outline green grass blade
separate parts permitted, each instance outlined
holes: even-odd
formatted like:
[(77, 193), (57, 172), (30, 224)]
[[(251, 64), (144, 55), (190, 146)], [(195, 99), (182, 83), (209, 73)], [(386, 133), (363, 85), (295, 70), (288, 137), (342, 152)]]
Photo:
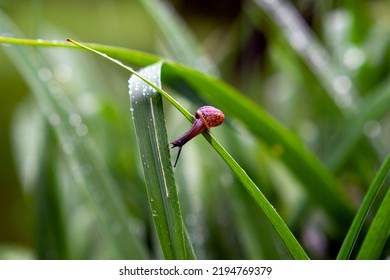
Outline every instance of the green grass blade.
[(283, 242), (286, 248), (294, 259), (308, 259), (307, 255), (299, 243), (289, 229), (285, 223), (264, 195), (247, 174), (222, 146), (212, 136), (208, 134), (203, 134), (206, 138), (231, 169), (236, 177), (238, 179), (265, 214), (279, 235)]
[[(163, 226), (165, 231), (159, 233), (160, 241), (167, 258), (177, 257), (176, 253), (180, 253), (180, 246), (184, 244), (181, 238), (172, 242), (172, 244), (164, 244), (169, 241), (176, 237), (169, 227), (180, 229), (179, 221), (170, 217), (175, 209), (176, 213), (180, 213), (177, 200), (173, 205), (168, 199), (167, 194), (170, 194), (169, 187), (172, 187), (172, 191), (176, 194), (171, 176), (171, 165), (166, 165), (169, 160), (169, 153), (164, 155), (164, 146), (167, 150), (167, 143), (164, 118), (162, 107), (157, 113), (153, 109), (158, 103), (152, 99), (156, 92), (160, 92), (165, 97), (192, 122), (192, 118), (187, 111), (166, 92), (161, 87), (161, 82), (155, 78), (160, 78), (160, 71), (161, 63), (145, 68), (148, 70), (139, 74), (129, 67), (124, 65), (120, 61), (113, 59), (106, 55), (69, 39), (67, 40), (83, 48), (91, 51), (108, 59), (131, 72), (134, 78), (142, 80), (142, 84), (134, 83), (130, 78), (129, 85), (132, 105), (133, 117), (135, 121), (137, 134), (140, 133), (145, 134), (138, 140), (142, 158), (145, 158), (144, 165), (145, 178), (148, 180), (154, 176), (153, 180), (158, 179), (158, 182), (147, 183), (149, 186), (148, 193), (152, 209), (152, 213), (157, 213), (158, 221), (154, 215), (157, 230)], [(308, 259), (307, 255), (287, 226), (266, 198), (246, 173), (222, 146), (218, 143), (214, 137), (207, 132), (203, 133), (203, 135), (219, 154), (231, 169), (237, 178), (242, 184), (265, 214), (279, 235), (290, 254), (295, 259)], [(157, 168), (150, 175), (151, 167)], [(142, 106), (137, 111), (133, 106)], [(156, 133), (155, 129), (163, 129), (160, 132)], [(150, 124), (145, 128), (145, 122)], [(140, 116), (136, 112), (140, 110)], [(158, 113), (159, 118), (154, 117)], [(161, 220), (158, 215), (162, 214)], [(152, 76), (153, 81), (149, 80)], [(157, 120), (161, 123), (156, 124)], [(159, 171), (157, 167), (161, 168)]]
[[(335, 179), (316, 157), (307, 150), (292, 132), (288, 130), (245, 96), (223, 82), (192, 69), (170, 61), (166, 61), (163, 68), (163, 78), (167, 76), (183, 80), (196, 90), (198, 94), (224, 111), (228, 116), (236, 118), (244, 124), (257, 137), (267, 143), (270, 147), (274, 147), (281, 152), (279, 157), (302, 183), (307, 192), (313, 199), (320, 206), (340, 225), (351, 222), (353, 215), (351, 206), (344, 193), (338, 185)], [(120, 64), (117, 59), (143, 66), (159, 61), (159, 57), (148, 54), (123, 48), (93, 44), (86, 45), (114, 57), (113, 62)], [(18, 44), (24, 44), (42, 46), (50, 46), (50, 41), (0, 38), (0, 42)], [(167, 94), (161, 92), (171, 103), (192, 122), (192, 115)], [(54, 42), (52, 46), (62, 46), (67, 45)], [(124, 68), (128, 67), (122, 64)], [(130, 67), (129, 71), (133, 71)]]
[[(364, 241), (360, 249), (357, 259), (365, 260), (370, 259), (379, 259), (383, 248), (385, 244), (388, 239), (390, 231), (390, 189), (388, 189), (386, 194), (376, 214), (368, 231)], [(385, 176), (389, 173), (390, 169), (390, 158), (387, 158), (386, 162), (383, 165), (378, 175), (379, 179), (375, 178), (374, 182), (378, 181), (378, 184), (383, 183)]]
[(307, 192), (315, 202), (319, 205), (336, 221), (341, 225), (348, 223), (352, 220), (352, 208), (344, 193), (332, 175), (321, 163), (315, 156), (308, 151), (292, 132), (288, 130), (262, 109), (236, 90), (224, 83), (216, 79), (194, 70), (170, 62), (166, 62), (167, 72), (173, 75), (177, 78), (182, 79), (193, 88), (199, 95), (212, 104), (223, 110), (227, 117), (234, 117), (240, 121), (255, 135), (260, 139), (269, 145), (270, 149), (275, 149), (279, 151), (278, 156), (288, 167), (292, 172), (303, 184)]
[[(37, 225), (36, 230), (36, 259), (69, 259), (69, 246), (65, 228), (66, 226), (60, 194), (61, 187), (56, 181), (56, 171), (58, 163), (52, 155), (56, 153), (56, 145), (48, 145), (53, 142), (54, 135), (50, 130), (46, 120), (37, 107), (33, 99), (30, 98), (16, 110), (12, 127), (13, 131), (14, 150), (16, 157), (17, 165), (26, 191), (30, 190), (34, 190), (34, 198), (37, 202), (35, 207), (36, 221)], [(34, 156), (26, 157), (29, 151), (29, 147), (35, 147)]]
[(363, 200), (344, 241), (342, 246), (336, 259), (349, 259), (354, 246), (360, 231), (377, 194), (387, 175), (390, 169), (390, 157), (388, 157), (383, 164), (377, 174), (369, 188), (367, 193)]
[[(227, 115), (236, 118), (248, 127), (252, 133), (272, 147), (280, 147), (282, 151), (280, 158), (290, 169), (293, 173), (303, 184), (310, 196), (337, 222), (342, 225), (351, 221), (353, 216), (351, 206), (345, 195), (341, 190), (334, 178), (318, 160), (318, 159), (305, 149), (300, 141), (289, 131), (246, 97), (234, 89), (220, 81), (190, 68), (178, 64), (171, 61), (166, 61), (164, 65), (164, 76), (171, 76), (186, 81), (200, 95), (206, 100), (222, 109)], [(133, 52), (122, 49), (114, 49), (113, 55), (123, 60), (132, 63), (136, 63), (132, 59)], [(186, 117), (192, 121), (191, 115), (181, 110), (181, 106), (176, 106)], [(146, 54), (145, 61), (149, 61), (150, 56)], [(137, 62), (140, 55), (136, 51)], [(104, 48), (109, 51), (109, 46)], [(99, 50), (103, 47), (97, 46)]]
[[(227, 85), (215, 79), (205, 75), (199, 72), (172, 62), (166, 62), (164, 68), (166, 68), (164, 72), (177, 78), (183, 79), (190, 85), (196, 89), (200, 95), (222, 109), (229, 115), (237, 118), (243, 123), (257, 136), (262, 139), (271, 146), (278, 146), (282, 152), (279, 156), (293, 172), (303, 183), (308, 192), (318, 204), (323, 206), (325, 211), (331, 215), (335, 220), (341, 224), (349, 223), (352, 218), (352, 210), (344, 194), (337, 186), (333, 177), (321, 164), (316, 158), (305, 149), (295, 136), (248, 99)], [(157, 57), (142, 53), (124, 49), (89, 44), (88, 46), (95, 46), (100, 50), (104, 50), (116, 57), (134, 63), (139, 63), (143, 65), (153, 61), (157, 61)], [(192, 120), (191, 115), (183, 107), (178, 104), (168, 95), (163, 92), (160, 92), (171, 102), (190, 120)], [(114, 58), (113, 61), (119, 63)]]
[[(193, 258), (193, 256), (187, 256), (187, 249), (184, 226), (180, 208), (176, 186), (171, 163), (163, 108), (161, 95), (153, 88), (141, 80), (137, 76), (132, 75), (129, 80), (129, 89), (131, 104), (131, 110), (134, 123), (143, 166), (147, 192), (150, 204), (151, 211), (156, 229), (164, 255), (166, 259), (180, 259)], [(161, 69), (161, 62), (140, 70), (139, 75), (146, 77), (158, 87), (161, 88), (161, 81), (160, 77)]]
[[(350, 157), (350, 155), (363, 135), (362, 133), (364, 125), (369, 121), (383, 116), (387, 111), (390, 97), (389, 92), (389, 83), (386, 78), (385, 81), (377, 90), (364, 94), (368, 97), (361, 97), (353, 82), (353, 76), (348, 76), (348, 71), (344, 69), (335, 54), (335, 50), (331, 53), (327, 51), (325, 44), (321, 43), (312, 31), (307, 25), (302, 17), (297, 11), (294, 6), (287, 2), (279, 1), (275, 1), (271, 2), (262, 0), (253, 0), (253, 2), (263, 10), (271, 18), (277, 29), (285, 38), (286, 45), (294, 51), (311, 71), (308, 72), (318, 81), (326, 93), (333, 101), (333, 102), (346, 118), (344, 127), (339, 136), (335, 139), (332, 152), (326, 156), (325, 161), (331, 170), (337, 172)], [(339, 80), (344, 80), (348, 86), (349, 90), (344, 94), (335, 85)], [(345, 44), (345, 42), (333, 42), (335, 38), (328, 38), (328, 42), (339, 46)], [(259, 13), (250, 8), (249, 12), (258, 19)], [(329, 26), (328, 28), (331, 35), (338, 33)], [(274, 34), (270, 34), (269, 39), (271, 42), (275, 38)], [(339, 36), (342, 34), (338, 34), (334, 36)]]
[[(94, 150), (92, 148), (95, 143), (90, 139), (88, 135), (81, 137), (76, 134), (74, 128), (68, 120), (70, 115), (77, 111), (65, 96), (58, 98), (51, 90), (50, 84), (41, 80), (38, 74), (42, 66), (33, 58), (37, 58), (38, 53), (31, 53), (25, 48), (18, 46), (8, 46), (5, 49), (31, 88), (38, 105), (42, 113), (45, 117), (47, 121), (54, 117), (61, 122), (54, 125), (50, 125), (61, 147), (68, 148), (68, 153), (64, 153), (65, 160), (72, 175), (76, 183), (73, 187), (80, 187), (84, 189), (87, 197), (91, 203), (91, 207), (94, 210), (101, 229), (114, 249), (114, 258), (135, 259), (143, 259), (147, 258), (146, 251), (137, 238), (135, 230), (129, 222), (129, 218), (125, 204), (113, 179), (108, 172), (103, 162), (95, 156)], [(12, 23), (5, 15), (0, 12), (0, 33), (18, 34), (18, 31)], [(85, 166), (91, 166), (90, 172), (87, 174), (82, 171)]]
[(290, 45), (312, 71), (313, 73), (335, 105), (344, 113), (356, 112), (356, 103), (358, 95), (352, 84), (349, 89), (345, 91), (338, 89), (334, 86), (335, 81), (340, 78), (346, 79), (351, 83), (351, 79), (344, 74), (346, 73), (341, 72), (336, 60), (333, 60), (330, 55), (317, 38), (292, 4), (286, 1), (276, 1), (254, 0), (252, 1), (269, 16), (275, 24), (280, 32), (285, 36)]
[(197, 41), (191, 30), (189, 30), (184, 22), (174, 10), (170, 3), (166, 1), (156, 0), (139, 0), (147, 12), (164, 39), (164, 44), (168, 46), (167, 49), (170, 57), (175, 60), (186, 65), (200, 70), (201, 71), (206, 71), (210, 70), (214, 72), (216, 68), (204, 52), (201, 46)]
[(389, 189), (375, 217), (364, 241), (357, 257), (357, 259), (365, 260), (368, 259), (379, 259), (380, 255), (385, 244), (389, 236), (390, 228), (390, 189)]
[(132, 75), (129, 81), (129, 91), (131, 98), (131, 107), (141, 154), (149, 199), (152, 214), (163, 252), (166, 259), (194, 259), (195, 257), (191, 244), (183, 223), (174, 179), (171, 166), (165, 125), (165, 121), (162, 107), (161, 98), (157, 93), (158, 91), (184, 114), (190, 117), (189, 113), (175, 100), (167, 93), (161, 89), (161, 82), (160, 78), (161, 70), (161, 63), (145, 68), (142, 73), (146, 75), (149, 79), (139, 74), (131, 68), (99, 51), (69, 39), (68, 41), (79, 47), (99, 55), (128, 70)]
[(348, 118), (348, 121), (342, 133), (335, 142), (336, 143), (334, 151), (329, 158), (329, 165), (332, 170), (337, 171), (343, 166), (358, 143), (364, 136), (363, 132), (365, 125), (368, 121), (378, 119), (388, 112), (390, 101), (390, 80), (386, 79), (380, 86), (368, 94), (361, 103), (359, 113), (354, 115), (355, 117)]

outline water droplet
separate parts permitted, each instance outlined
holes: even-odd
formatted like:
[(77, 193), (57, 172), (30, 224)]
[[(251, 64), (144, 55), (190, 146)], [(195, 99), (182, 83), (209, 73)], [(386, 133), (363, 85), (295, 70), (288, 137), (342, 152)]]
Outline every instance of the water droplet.
[(84, 115), (90, 115), (98, 113), (102, 110), (102, 105), (100, 100), (96, 98), (96, 94), (93, 92), (84, 92), (78, 96), (77, 97), (77, 104), (80, 109), (81, 113), (82, 111)]
[(347, 26), (351, 19), (351, 16), (345, 11), (340, 9), (330, 14), (328, 22), (334, 34), (341, 34), (341, 33), (346, 26)]
[(83, 182), (83, 177), (82, 172), (80, 166), (78, 162), (72, 158), (71, 157), (69, 165), (71, 172), (75, 181), (79, 183)]
[(343, 59), (343, 63), (349, 68), (353, 70), (357, 69), (358, 68), (363, 64), (365, 60), (365, 56), (363, 52), (357, 47), (350, 47), (352, 48), (348, 48), (344, 54)]
[(54, 126), (56, 126), (56, 125), (60, 124), (61, 120), (58, 114), (50, 114), (48, 119), (50, 124)]
[(319, 134), (319, 130), (317, 126), (311, 122), (307, 121), (305, 122), (303, 122), (299, 129), (299, 134), (302, 139), (306, 142), (308, 143), (312, 143), (316, 141), (318, 138)]
[(198, 218), (197, 216), (193, 214), (190, 214), (186, 216), (185, 219), (187, 225), (188, 223), (188, 226), (195, 226), (198, 222)]
[(290, 32), (289, 40), (290, 42), (296, 49), (301, 50), (306, 49), (308, 46), (308, 39), (302, 31), (295, 31), (291, 33)]
[(43, 81), (43, 82), (47, 82), (48, 81), (52, 78), (52, 74), (51, 70), (45, 67), (40, 69), (39, 68), (38, 75), (39, 79)]
[(375, 120), (371, 120), (371, 121), (366, 122), (363, 128), (364, 134), (369, 137), (371, 138), (375, 138), (379, 136), (381, 134), (382, 130), (382, 126), (379, 122)]
[(152, 216), (155, 217), (158, 215), (157, 211), (156, 210), (152, 210)]
[(73, 153), (74, 149), (74, 147), (72, 143), (68, 142), (66, 143), (62, 146), (62, 148), (64, 153), (69, 155)]
[(323, 67), (327, 65), (329, 61), (329, 55), (324, 49), (316, 48), (309, 48), (308, 55), (309, 59), (313, 62), (312, 63), (318, 67)]
[(57, 98), (57, 99), (62, 97), (63, 93), (63, 90), (58, 82), (54, 80), (52, 80), (47, 83), (50, 92), (53, 96), (53, 97)]
[(59, 64), (61, 65), (57, 65), (54, 69), (54, 77), (60, 82), (64, 83), (70, 81), (72, 78), (73, 73), (72, 69), (69, 65), (65, 64)]
[(352, 84), (350, 78), (344, 75), (339, 75), (341, 76), (338, 76), (334, 79), (333, 84), (334, 89), (340, 94), (345, 94), (351, 90)]
[(80, 115), (76, 113), (69, 115), (69, 122), (71, 125), (76, 127), (80, 125), (82, 121), (82, 119)]
[(85, 124), (81, 124), (77, 126), (76, 129), (76, 134), (79, 136), (84, 136), (88, 134), (88, 128)]

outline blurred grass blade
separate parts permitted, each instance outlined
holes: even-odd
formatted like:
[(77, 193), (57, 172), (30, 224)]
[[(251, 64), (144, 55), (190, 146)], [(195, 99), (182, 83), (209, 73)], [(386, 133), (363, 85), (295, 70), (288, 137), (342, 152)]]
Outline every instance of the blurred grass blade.
[[(170, 157), (164, 114), (161, 95), (153, 88), (134, 75), (129, 78), (129, 91), (131, 103), (131, 110), (136, 132), (144, 173), (146, 183), (146, 187), (154, 222), (163, 252), (166, 259), (180, 259), (193, 258), (193, 256), (187, 256), (186, 242), (183, 222)], [(156, 86), (161, 88), (161, 81), (160, 76), (162, 63), (158, 63), (142, 69), (139, 74), (154, 83)]]
[[(261, 208), (277, 232), (287, 248), (291, 255), (295, 259), (308, 259), (306, 254), (287, 226), (266, 198), (259, 189), (249, 177), (246, 173), (222, 146), (216, 141), (214, 137), (207, 133), (202, 134), (224, 160), (232, 170), (235, 175), (252, 197), (260, 208)], [(144, 122), (141, 122), (142, 125), (145, 125)], [(140, 141), (140, 145), (142, 144)]]
[[(257, 137), (269, 145), (271, 149), (277, 151), (277, 155), (300, 181), (307, 192), (317, 204), (321, 206), (328, 215), (341, 226), (351, 222), (353, 215), (351, 205), (347, 198), (345, 193), (340, 187), (332, 175), (313, 154), (308, 151), (292, 132), (287, 129), (249, 99), (239, 92), (221, 81), (206, 75), (200, 72), (171, 61), (164, 61), (162, 80), (172, 86), (176, 80), (184, 81), (208, 102), (220, 108), (226, 115), (239, 120)], [(115, 58), (106, 57), (135, 74), (134, 70), (118, 61), (117, 59), (142, 66), (157, 62), (160, 58), (145, 53), (116, 47), (94, 44), (86, 44), (86, 46), (97, 51), (101, 51)], [(18, 44), (41, 45), (50, 46), (50, 41), (46, 41), (0, 38), (0, 42)], [(159, 91), (166, 98), (188, 119), (192, 121), (192, 115), (165, 91)], [(53, 41), (52, 46), (65, 46)]]
[(168, 45), (168, 52), (170, 53), (170, 57), (176, 61), (197, 69), (203, 72), (209, 72), (213, 73), (216, 72), (216, 66), (211, 62), (210, 58), (205, 55), (200, 44), (197, 41), (191, 30), (187, 28), (187, 24), (182, 20), (168, 1), (154, 0), (139, 0), (146, 10), (150, 17), (154, 22), (157, 28), (163, 36), (166, 45)]
[[(113, 245), (115, 258), (134, 259), (143, 259), (148, 258), (145, 249), (138, 240), (135, 230), (129, 222), (129, 216), (123, 199), (115, 183), (104, 164), (94, 153), (94, 141), (87, 135), (80, 137), (68, 120), (71, 115), (77, 111), (64, 93), (59, 99), (57, 92), (53, 91), (51, 81), (43, 81), (39, 76), (39, 70), (43, 68), (36, 60), (38, 53), (30, 53), (28, 49), (18, 46), (7, 46), (5, 49), (33, 91), (34, 97), (41, 111), (45, 117), (64, 151), (64, 156), (69, 169), (77, 185), (73, 186), (84, 188), (99, 223), (101, 229), (107, 239)], [(0, 11), (0, 34), (19, 34), (19, 32), (9, 19)], [(82, 171), (86, 166), (91, 167), (88, 173)], [(49, 121), (54, 119), (58, 120), (54, 123)]]
[[(286, 38), (291, 46), (312, 71), (329, 96), (341, 111), (346, 114), (356, 111), (356, 103), (358, 96), (353, 86), (350, 78), (343, 73), (339, 71), (339, 67), (319, 41), (311, 30), (290, 2), (278, 0), (274, 1), (258, 0), (252, 0), (256, 5), (267, 13), (267, 14), (273, 21), (281, 32)], [(342, 82), (345, 87), (338, 87), (333, 85)]]
[(329, 157), (328, 164), (331, 170), (335, 171), (339, 171), (342, 166), (346, 162), (356, 146), (364, 136), (363, 132), (364, 128), (368, 121), (378, 119), (385, 115), (388, 111), (390, 102), (390, 79), (388, 78), (374, 90), (368, 93), (361, 103), (359, 112), (348, 118), (345, 128), (338, 137), (335, 142), (338, 145), (334, 145), (334, 152)]
[[(295, 135), (274, 119), (267, 113), (242, 94), (221, 81), (206, 75), (200, 72), (171, 61), (165, 61), (163, 68), (163, 74), (162, 79), (172, 86), (177, 79), (185, 82), (196, 91), (196, 93), (212, 104), (224, 111), (227, 115), (237, 119), (243, 123), (254, 135), (279, 151), (278, 156), (288, 167), (292, 172), (302, 183), (308, 193), (318, 205), (322, 206), (325, 211), (338, 223), (342, 225), (351, 221), (353, 216), (351, 206), (345, 194), (339, 186), (334, 178), (324, 167), (313, 154), (310, 153), (296, 137)], [(97, 45), (88, 45), (95, 47), (99, 50), (108, 51), (108, 54), (127, 62), (132, 63), (136, 63), (142, 61), (142, 55), (138, 52), (134, 52), (130, 50), (120, 49)], [(187, 118), (192, 121), (192, 116), (183, 108), (178, 104), (174, 104)], [(145, 65), (150, 61), (151, 57), (145, 53), (145, 57), (141, 65)], [(169, 99), (169, 97), (162, 93), (165, 97)]]
[(35, 206), (36, 221), (37, 225), (36, 230), (36, 259), (69, 259), (69, 245), (66, 236), (66, 226), (64, 209), (61, 204), (60, 191), (60, 187), (56, 181), (57, 157), (53, 157), (56, 153), (57, 145), (52, 145), (54, 136), (47, 122), (32, 98), (28, 98), (27, 101), (22, 103), (15, 112), (12, 128), (12, 133), (14, 144), (14, 151), (19, 168), (20, 178), (22, 179), (25, 192), (33, 195), (37, 202)]
[(142, 70), (142, 76), (138, 73), (118, 60), (114, 59), (103, 53), (70, 39), (66, 40), (81, 48), (92, 52), (101, 56), (126, 69), (133, 74), (129, 80), (129, 90), (132, 116), (135, 124), (147, 188), (147, 191), (152, 214), (163, 252), (166, 259), (194, 259), (195, 257), (190, 240), (186, 232), (182, 218), (171, 164), (162, 105), (161, 97), (157, 92), (161, 93), (165, 97), (175, 106), (186, 115), (191, 115), (175, 100), (167, 93), (161, 89), (161, 62), (157, 63)]
[[(163, 68), (164, 77), (168, 77), (167, 84), (173, 84), (175, 79), (183, 80), (194, 89), (201, 96), (224, 111), (226, 115), (236, 118), (246, 125), (248, 129), (272, 148), (278, 151), (277, 155), (289, 168), (296, 177), (302, 182), (303, 186), (316, 203), (321, 206), (338, 224), (343, 225), (352, 221), (352, 208), (343, 191), (337, 184), (335, 179), (324, 167), (302, 144), (292, 133), (242, 94), (220, 81), (197, 71), (170, 61), (165, 61)], [(92, 44), (88, 44), (88, 47), (94, 47), (98, 50), (104, 51), (116, 58), (141, 65), (158, 61), (157, 57), (126, 49)], [(157, 90), (166, 98), (188, 119), (192, 121), (192, 115), (167, 93), (150, 83)], [(124, 65), (117, 60), (104, 55), (109, 59), (127, 69), (134, 74), (138, 74), (131, 68)], [(15, 38), (12, 42), (4, 38), (0, 38), (4, 42), (19, 43)], [(40, 41), (36, 43), (50, 45), (49, 41)], [(30, 40), (28, 44), (34, 45), (34, 40)], [(57, 42), (52, 46), (58, 46)], [(142, 79), (147, 83), (147, 79)], [(90, 51), (98, 52), (90, 49)]]
[[(182, 238), (182, 220), (172, 173), (166, 134), (165, 124), (161, 101), (157, 91), (166, 98), (191, 121), (193, 117), (173, 98), (161, 88), (160, 76), (162, 63), (158, 63), (142, 70), (140, 74), (136, 72), (131, 68), (105, 54), (69, 39), (72, 43), (106, 58), (128, 70), (133, 74), (129, 81), (129, 90), (132, 105), (131, 109), (135, 123), (147, 186), (152, 212), (162, 248), (166, 258), (184, 257), (185, 251), (182, 246), (189, 247)], [(246, 173), (223, 147), (208, 132), (202, 134), (228, 165), (239, 180), (265, 214), (279, 235), (290, 254), (295, 259), (308, 259), (308, 256), (282, 219), (259, 189)], [(171, 217), (175, 215), (180, 217)]]
[(322, 206), (325, 211), (337, 222), (341, 225), (352, 222), (352, 208), (345, 194), (329, 171), (325, 169), (318, 159), (305, 148), (295, 135), (281, 124), (272, 118), (270, 115), (233, 88), (218, 80), (205, 75), (197, 71), (169, 62), (165, 62), (164, 67), (169, 74), (183, 80), (194, 89), (199, 95), (212, 104), (223, 110), (227, 117), (231, 116), (239, 120), (255, 135), (260, 139), (269, 145), (270, 149), (275, 150), (277, 157), (285, 163), (292, 172), (303, 184), (307, 192), (317, 204)]
[[(355, 217), (341, 248), (337, 257), (337, 259), (349, 259), (350, 256), (361, 229), (377, 194), (385, 179), (390, 169), (390, 157), (387, 158), (381, 167), (369, 188), (359, 209)], [(386, 204), (384, 200), (381, 204)], [(386, 211), (384, 208), (382, 211)], [(389, 209), (386, 210), (389, 211)]]
[(369, 230), (358, 254), (357, 259), (365, 260), (370, 259), (379, 259), (382, 251), (385, 244), (388, 239), (390, 230), (390, 188), (389, 188), (385, 197), (381, 204), (379, 209), (374, 218)]
[(276, 211), (274, 207), (270, 203), (264, 195), (246, 173), (239, 165), (230, 155), (212, 136), (208, 134), (203, 134), (206, 138), (231, 169), (237, 178), (249, 193), (256, 203), (263, 211), (272, 225), (275, 229), (279, 235), (283, 242), (286, 248), (294, 259), (308, 259), (308, 257), (303, 249), (283, 220)]

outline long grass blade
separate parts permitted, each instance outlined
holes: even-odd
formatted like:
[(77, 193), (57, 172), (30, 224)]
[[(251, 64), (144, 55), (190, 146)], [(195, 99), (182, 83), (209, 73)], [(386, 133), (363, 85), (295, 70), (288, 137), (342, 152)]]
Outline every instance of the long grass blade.
[[(178, 196), (170, 158), (164, 114), (161, 95), (153, 88), (141, 80), (137, 76), (132, 75), (129, 80), (129, 91), (130, 95), (132, 116), (135, 127), (140, 152), (142, 160), (147, 192), (149, 199), (151, 211), (156, 229), (164, 255), (166, 259), (181, 259), (194, 258), (191, 255), (187, 256), (187, 249), (184, 225), (179, 204)], [(161, 69), (161, 63), (158, 63), (142, 69), (139, 74), (147, 78), (158, 87), (161, 88), (161, 81), (160, 77)]]
[(388, 112), (390, 101), (390, 80), (386, 78), (385, 82), (380, 85), (374, 90), (366, 95), (364, 99), (361, 103), (361, 108), (358, 113), (354, 115), (355, 117), (348, 118), (348, 120), (342, 133), (339, 137), (333, 153), (329, 158), (328, 163), (332, 171), (338, 171), (348, 159), (350, 155), (360, 140), (364, 138), (364, 134), (363, 133), (365, 124), (371, 120), (379, 119)]
[[(294, 259), (308, 259), (308, 257), (301, 246), (282, 219), (256, 185), (245, 172), (223, 147), (219, 144), (217, 140), (207, 132), (203, 133), (203, 135), (206, 139), (214, 148), (224, 160), (232, 170), (235, 175), (265, 214), (279, 235), (287, 249)], [(140, 88), (142, 88), (142, 97), (145, 90), (149, 89), (151, 92), (156, 91), (168, 99), (177, 108), (191, 121), (192, 119), (186, 110), (165, 91), (159, 87), (160, 83), (156, 84), (148, 78), (130, 68), (119, 61), (111, 58), (105, 54), (99, 52), (83, 45), (70, 39), (67, 40), (81, 47), (91, 51), (108, 59), (131, 72), (135, 76), (144, 82), (145, 86), (135, 85), (134, 90), (137, 86), (137, 91), (141, 91)], [(151, 118), (153, 121), (153, 110), (147, 114), (148, 118), (142, 122), (143, 127)], [(148, 77), (159, 76), (155, 68), (154, 72), (149, 70), (147, 74)], [(160, 197), (164, 195), (164, 188), (168, 185), (164, 181), (161, 183), (163, 190), (159, 189)], [(153, 160), (162, 161), (163, 159), (156, 155), (147, 162), (153, 162)], [(144, 152), (153, 147), (141, 147), (141, 157), (143, 152)], [(157, 136), (148, 135), (152, 138), (152, 141), (159, 141)], [(163, 131), (159, 136), (165, 137), (165, 133)], [(168, 252), (174, 251), (174, 249), (166, 248)], [(162, 211), (162, 207), (161, 204), (157, 211)], [(166, 232), (164, 232), (164, 240), (166, 240)], [(160, 173), (155, 174), (161, 177), (162, 173)], [(131, 93), (133, 90), (133, 85), (130, 89)], [(147, 106), (148, 105), (143, 105), (146, 111)], [(165, 128), (165, 124), (159, 124), (162, 126)], [(168, 194), (169, 192), (165, 190), (165, 194)], [(139, 129), (145, 130), (141, 126)], [(140, 146), (145, 144), (140, 142)], [(163, 143), (160, 143), (161, 147), (163, 147)], [(161, 165), (166, 167), (166, 165), (161, 163)], [(167, 171), (169, 176), (171, 171)], [(152, 103), (148, 104), (151, 108)], [(152, 211), (155, 210), (152, 205)], [(169, 254), (170, 258), (173, 255)], [(148, 165), (146, 171), (149, 169)], [(166, 139), (165, 143), (168, 143)]]
[[(383, 248), (385, 244), (388, 239), (390, 231), (390, 189), (388, 189), (386, 194), (373, 220), (358, 254), (357, 259), (379, 259)], [(390, 171), (390, 158), (389, 156), (382, 166), (377, 177), (374, 180), (373, 184), (381, 185), (384, 181), (385, 177)]]
[[(342, 112), (347, 114), (356, 111), (357, 92), (353, 87), (350, 78), (340, 71), (338, 65), (332, 59), (327, 51), (316, 37), (291, 3), (287, 1), (280, 1), (252, 0), (259, 8), (263, 9), (278, 27), (280, 31), (284, 34), (291, 46), (301, 57), (311, 69), (329, 96)], [(340, 79), (350, 86), (340, 88), (334, 86)]]
[(216, 68), (209, 58), (204, 52), (191, 31), (184, 22), (174, 10), (170, 3), (166, 1), (156, 0), (139, 0), (147, 12), (164, 39), (164, 45), (168, 46), (167, 48), (168, 56), (176, 61), (204, 72), (215, 72)]
[[(61, 147), (66, 150), (65, 159), (69, 169), (77, 185), (84, 189), (87, 195), (87, 199), (91, 202), (91, 206), (95, 211), (98, 221), (102, 231), (111, 243), (115, 251), (115, 258), (134, 259), (143, 259), (147, 258), (146, 250), (137, 239), (136, 233), (129, 223), (129, 217), (123, 199), (119, 193), (116, 185), (108, 173), (102, 161), (95, 157), (92, 147), (94, 145), (93, 140), (86, 135), (83, 138), (76, 134), (74, 129), (68, 121), (71, 114), (76, 110), (65, 96), (57, 99), (51, 90), (50, 84), (43, 81), (38, 74), (42, 67), (35, 59), (37, 54), (32, 55), (27, 49), (19, 46), (8, 46), (5, 49), (20, 71), (31, 88), (39, 107), (49, 124), (51, 119), (55, 118), (58, 122), (54, 125), (50, 125)], [(6, 16), (0, 12), (0, 33), (5, 34), (19, 34), (18, 30)], [(87, 174), (82, 171), (84, 166), (91, 166), (90, 170)]]
[(199, 95), (212, 104), (223, 110), (226, 115), (234, 117), (240, 121), (255, 135), (264, 142), (269, 145), (270, 149), (275, 149), (279, 151), (278, 154), (279, 159), (285, 163), (292, 172), (303, 184), (306, 191), (317, 204), (322, 206), (325, 211), (336, 221), (341, 225), (348, 223), (352, 220), (352, 209), (346, 195), (338, 185), (331, 173), (322, 165), (316, 157), (307, 150), (294, 134), (274, 119), (263, 110), (233, 88), (218, 80), (186, 67), (175, 64), (171, 62), (166, 62), (167, 72), (183, 80), (194, 89)]
[[(316, 203), (321, 206), (338, 224), (343, 225), (351, 222), (353, 216), (351, 204), (347, 199), (345, 194), (338, 185), (334, 178), (319, 161), (315, 156), (305, 149), (296, 136), (238, 91), (218, 80), (192, 69), (170, 61), (165, 61), (163, 69), (165, 75), (178, 78), (185, 81), (192, 87), (205, 99), (222, 109), (226, 114), (236, 118), (244, 124), (254, 135), (279, 151), (279, 157), (299, 180), (303, 183), (303, 186)], [(131, 68), (122, 64), (117, 59), (142, 66), (157, 62), (162, 59), (155, 56), (136, 51), (115, 47), (93, 44), (85, 45), (114, 57), (112, 61), (134, 72)], [(162, 94), (190, 121), (194, 120), (190, 113), (168, 95)], [(0, 42), (19, 44), (17, 39), (0, 38)], [(39, 41), (35, 44), (50, 46), (50, 41)], [(35, 45), (34, 40), (26, 41), (23, 38), (22, 43), (31, 45)], [(58, 42), (54, 42), (53, 46), (58, 46)]]
[(364, 222), (373, 203), (379, 190), (383, 183), (390, 169), (390, 157), (388, 157), (382, 165), (376, 176), (372, 182), (364, 199), (355, 217), (345, 238), (342, 246), (336, 259), (349, 259), (354, 246)]
[(388, 239), (390, 230), (390, 189), (389, 189), (375, 217), (364, 241), (357, 257), (357, 259), (365, 260), (368, 259), (379, 259), (383, 248), (385, 244)]

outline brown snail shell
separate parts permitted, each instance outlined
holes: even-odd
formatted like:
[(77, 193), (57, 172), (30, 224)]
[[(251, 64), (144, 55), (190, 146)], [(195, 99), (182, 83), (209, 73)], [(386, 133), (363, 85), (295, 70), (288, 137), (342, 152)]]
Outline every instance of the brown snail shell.
[(224, 116), (223, 112), (216, 108), (211, 106), (202, 106), (195, 112), (194, 117), (195, 119), (191, 127), (188, 131), (178, 138), (171, 142), (172, 148), (179, 147), (178, 154), (174, 166), (175, 168), (178, 161), (183, 144), (184, 145), (193, 138), (199, 134), (203, 133), (205, 131), (209, 131), (211, 127), (215, 127), (220, 125), (224, 120)]

